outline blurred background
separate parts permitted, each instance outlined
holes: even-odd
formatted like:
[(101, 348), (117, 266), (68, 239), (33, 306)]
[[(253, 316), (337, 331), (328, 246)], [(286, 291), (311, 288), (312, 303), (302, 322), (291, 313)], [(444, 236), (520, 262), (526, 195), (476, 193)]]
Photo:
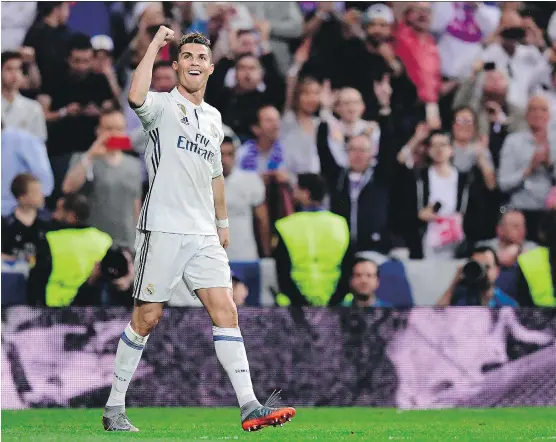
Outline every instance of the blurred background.
[[(198, 30), (211, 38), (214, 69), (204, 98), (221, 112), (225, 130), (222, 153), (231, 235), (230, 257), (236, 304), (264, 310), (240, 309), (248, 322), (243, 335), (256, 337), (265, 323), (267, 336), (293, 329), (287, 339), (302, 343), (311, 351), (292, 355), (284, 367), (293, 383), (296, 364), (323, 366), (323, 338), (338, 350), (330, 361), (330, 373), (339, 373), (349, 364), (352, 396), (345, 404), (421, 407), (469, 405), (482, 396), (477, 405), (554, 404), (553, 383), (540, 382), (508, 399), (504, 392), (548, 368), (554, 359), (556, 250), (556, 15), (551, 2), (2, 2), (1, 14), (2, 320), (2, 371), (14, 377), (1, 391), (11, 407), (98, 404), (110, 382), (110, 361), (132, 300), (136, 222), (149, 185), (142, 158), (148, 137), (126, 100), (131, 77), (160, 24), (173, 28), (177, 35)], [(172, 65), (177, 48), (170, 44), (160, 52), (153, 71), (152, 91), (168, 92), (178, 84)], [(77, 379), (70, 389), (55, 361), (67, 358), (87, 368), (106, 362), (107, 373), (82, 386)], [(170, 323), (192, 330), (202, 311), (172, 309), (156, 334), (178, 341)], [(423, 360), (417, 373), (429, 373), (425, 356), (441, 359), (455, 371), (447, 381), (442, 373), (420, 381), (409, 372), (408, 360)], [(224, 380), (218, 389), (207, 380), (191, 398), (199, 404), (220, 404), (232, 397)], [(175, 377), (173, 357), (187, 355), (176, 347), (165, 363), (144, 361), (139, 376)], [(412, 306), (535, 307), (539, 310), (435, 309), (403, 310)], [(291, 393), (305, 405), (336, 404), (331, 397), (302, 396), (308, 380)], [(176, 288), (170, 306), (201, 306), (183, 285)], [(326, 377), (315, 377), (321, 389), (347, 388)], [(487, 356), (470, 359), (467, 341), (481, 347)], [(49, 332), (47, 356), (33, 337)], [(485, 396), (482, 389), (495, 378), (506, 380)], [(261, 372), (267, 369), (262, 337), (258, 356)], [(24, 358), (19, 349), (32, 344), (38, 350)], [(199, 358), (206, 335), (189, 357)], [(377, 376), (388, 380), (373, 394)], [(342, 305), (343, 309), (298, 308)], [(45, 307), (72, 307), (64, 312)]]

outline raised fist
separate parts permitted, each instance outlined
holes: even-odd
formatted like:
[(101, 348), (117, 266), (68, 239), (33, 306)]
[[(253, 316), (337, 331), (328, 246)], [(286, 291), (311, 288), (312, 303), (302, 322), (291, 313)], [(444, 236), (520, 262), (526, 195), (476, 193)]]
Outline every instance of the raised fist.
[(171, 29), (164, 26), (160, 26), (156, 34), (153, 39), (153, 43), (157, 44), (158, 47), (161, 48), (165, 47), (168, 43), (174, 39), (174, 31)]

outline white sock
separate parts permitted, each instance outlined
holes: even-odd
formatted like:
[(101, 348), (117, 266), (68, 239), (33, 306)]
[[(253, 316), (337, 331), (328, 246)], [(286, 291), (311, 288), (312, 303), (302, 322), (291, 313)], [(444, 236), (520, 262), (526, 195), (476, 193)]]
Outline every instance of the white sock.
[(227, 373), (235, 391), (240, 407), (252, 401), (257, 401), (256, 397), (254, 393), (250, 376), (249, 366), (242, 336), (239, 328), (222, 328), (213, 326), (213, 334), (216, 353), (218, 359)]
[(148, 335), (144, 337), (133, 331), (130, 322), (122, 334), (118, 345), (115, 362), (114, 376), (111, 391), (106, 405), (107, 407), (118, 406), (125, 406), (125, 396), (132, 377), (139, 363), (145, 345), (148, 339)]

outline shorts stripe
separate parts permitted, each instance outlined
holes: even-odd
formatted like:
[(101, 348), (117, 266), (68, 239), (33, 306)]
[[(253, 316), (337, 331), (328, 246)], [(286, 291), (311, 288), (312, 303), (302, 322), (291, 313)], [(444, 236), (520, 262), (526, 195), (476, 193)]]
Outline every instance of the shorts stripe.
[(137, 271), (135, 285), (133, 295), (134, 298), (138, 298), (140, 293), (145, 269), (151, 232), (147, 231), (145, 234), (145, 238), (140, 252), (139, 265)]

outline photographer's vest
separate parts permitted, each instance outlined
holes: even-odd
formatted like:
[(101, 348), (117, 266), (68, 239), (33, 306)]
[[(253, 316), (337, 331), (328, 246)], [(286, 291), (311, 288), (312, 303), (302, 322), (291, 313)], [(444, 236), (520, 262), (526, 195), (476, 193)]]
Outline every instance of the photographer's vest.
[(539, 247), (519, 256), (518, 261), (520, 267), (529, 287), (532, 299), (536, 306), (545, 307), (556, 307), (556, 298), (554, 294), (554, 287), (552, 279), (549, 258), (549, 250), (544, 247)]
[(291, 278), (311, 305), (318, 306), (325, 306), (334, 292), (341, 273), (340, 267), (350, 241), (349, 229), (345, 218), (327, 211), (319, 211), (315, 212), (301, 212), (293, 214), (276, 222), (276, 227), (286, 245), (291, 261)]
[(54, 307), (69, 306), (76, 295), (79, 288), (89, 277), (94, 267), (95, 263), (101, 261), (112, 244), (112, 238), (107, 234), (93, 227), (71, 229), (71, 228), (52, 231), (45, 234), (49, 245), (52, 261), (52, 270), (46, 288), (45, 302), (47, 306)]

